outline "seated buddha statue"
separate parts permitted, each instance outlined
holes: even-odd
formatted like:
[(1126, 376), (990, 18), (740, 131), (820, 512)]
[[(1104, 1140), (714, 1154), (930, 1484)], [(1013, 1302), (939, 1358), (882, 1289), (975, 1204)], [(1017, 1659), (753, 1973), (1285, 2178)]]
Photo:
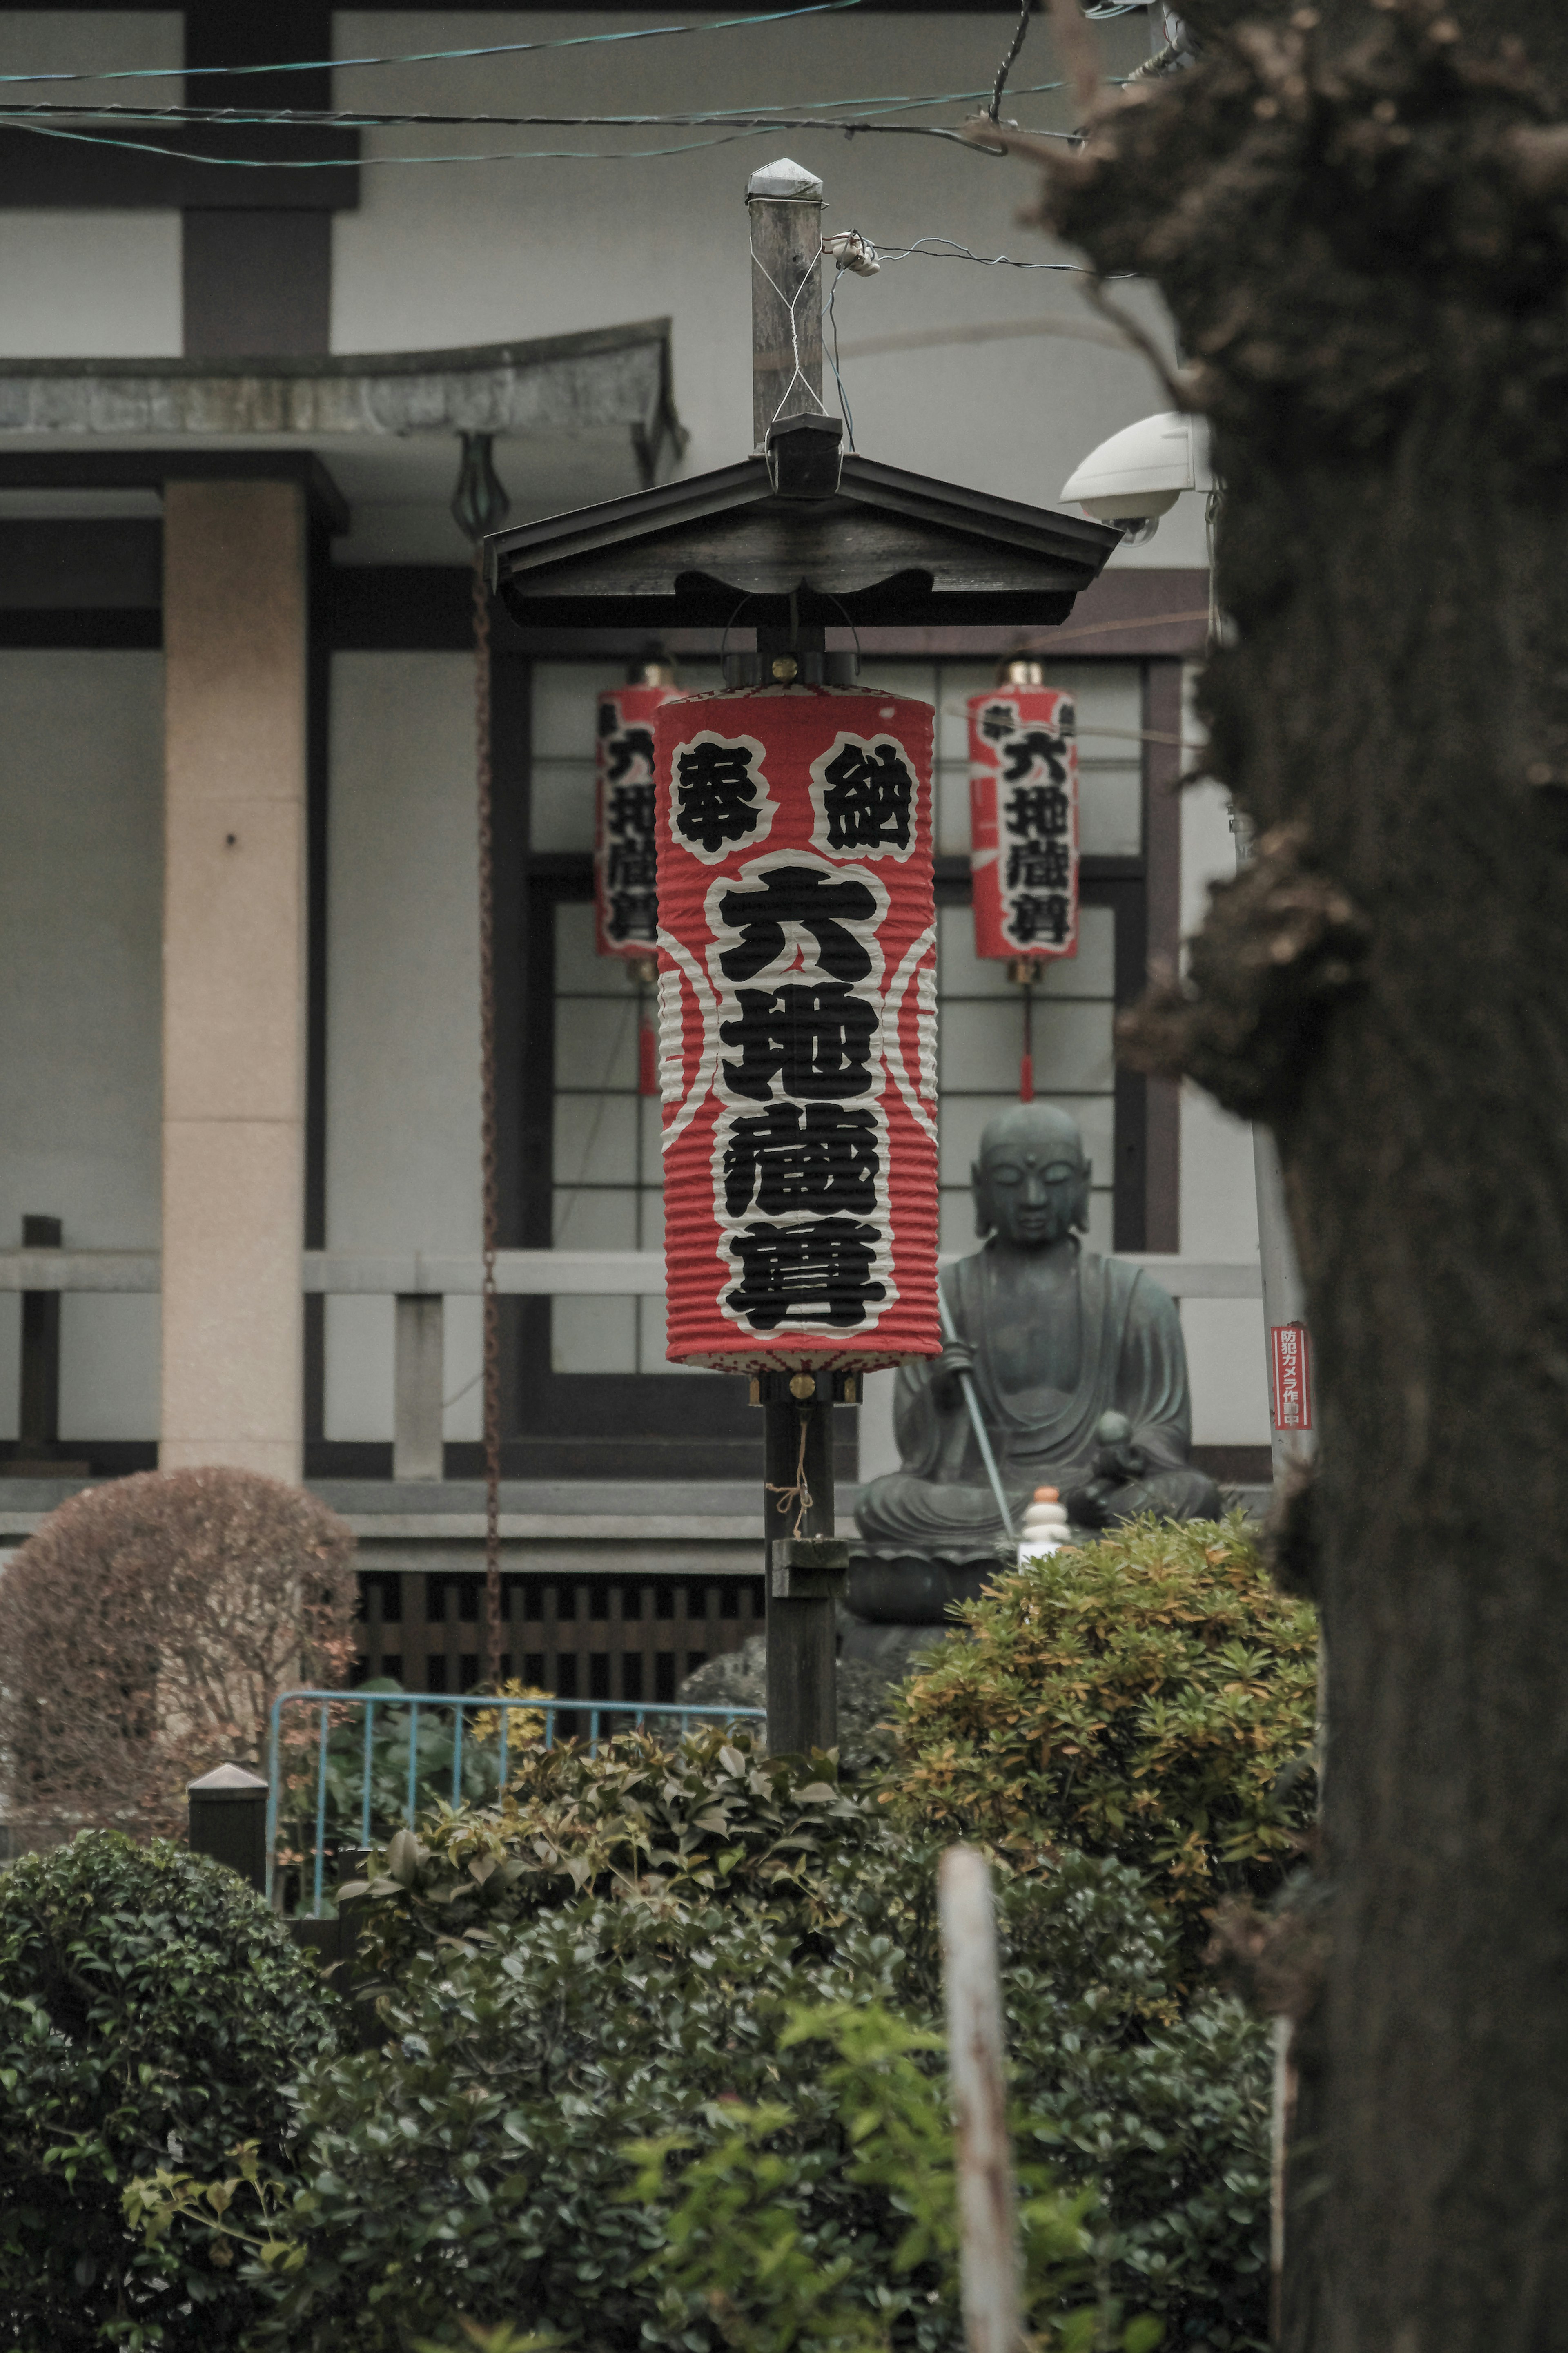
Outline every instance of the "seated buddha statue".
[(941, 1357), (902, 1366), (897, 1378), (895, 1425), (902, 1467), (863, 1489), (857, 1514), (860, 1540), (852, 1546), (848, 1609), (864, 1620), (939, 1624), (951, 1600), (973, 1594), (1005, 1556), (1006, 1531), (960, 1377), (969, 1375), (1015, 1530), (1037, 1488), (1057, 1488), (1074, 1528), (1088, 1533), (1149, 1513), (1183, 1520), (1218, 1514), (1218, 1490), (1188, 1461), (1191, 1422), (1185, 1353), (1173, 1300), (1143, 1271), (1082, 1248), (1077, 1237), (1088, 1228), (1091, 1169), (1077, 1124), (1061, 1108), (1033, 1103), (1011, 1107), (985, 1127), (972, 1180), (981, 1250), (942, 1271), (941, 1282), (952, 1325)]

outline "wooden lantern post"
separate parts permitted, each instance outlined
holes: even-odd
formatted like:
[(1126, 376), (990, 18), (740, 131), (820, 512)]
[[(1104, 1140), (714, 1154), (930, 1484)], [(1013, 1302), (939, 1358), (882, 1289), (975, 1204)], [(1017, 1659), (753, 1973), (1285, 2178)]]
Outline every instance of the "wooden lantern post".
[[(821, 181), (786, 157), (753, 174), (747, 187), (752, 285), (752, 454), (727, 468), (660, 484), (580, 512), (530, 521), (493, 533), (486, 543), (490, 579), (515, 621), (526, 629), (661, 634), (695, 629), (723, 634), (729, 689), (849, 686), (856, 673), (848, 655), (826, 653), (826, 628), (1004, 626), (1035, 636), (1069, 617), (1076, 596), (1097, 577), (1121, 535), (1105, 525), (917, 475), (843, 448), (843, 425), (823, 408)], [(778, 1752), (833, 1746), (837, 1738), (836, 1610), (847, 1574), (847, 1547), (834, 1536), (833, 1402), (857, 1402), (867, 1366), (936, 1351), (941, 1337), (933, 1308), (930, 1333), (875, 1350), (809, 1340), (764, 1369), (746, 1366), (764, 1428), (769, 1743)], [(900, 1049), (907, 1087), (934, 1124), (934, 1085), (912, 1074), (908, 1047)], [(673, 1332), (672, 1357), (719, 1365), (724, 1339), (681, 1349)], [(894, 696), (876, 723), (900, 726)], [(815, 1353), (830, 1361), (803, 1369), (799, 1356)], [(660, 887), (660, 934), (671, 921)], [(755, 651), (732, 641), (754, 630)], [(679, 1121), (666, 1124), (667, 1159)]]

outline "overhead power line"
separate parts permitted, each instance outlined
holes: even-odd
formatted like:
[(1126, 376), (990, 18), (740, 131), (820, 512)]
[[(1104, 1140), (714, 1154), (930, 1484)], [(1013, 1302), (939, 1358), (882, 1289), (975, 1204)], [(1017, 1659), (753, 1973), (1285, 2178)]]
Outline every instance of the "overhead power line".
[[(777, 114), (746, 115), (678, 114), (653, 116), (541, 115), (510, 118), (516, 126), (596, 127), (616, 129), (646, 127), (712, 128), (719, 135), (674, 147), (641, 150), (460, 152), (437, 154), (276, 158), (215, 155), (93, 131), (76, 130), (0, 109), (0, 121), (34, 135), (124, 149), (214, 167), (283, 172), (460, 164), (531, 160), (638, 160), (676, 154), (779, 131), (830, 131), (850, 136), (883, 134), (925, 137), (956, 143), (969, 154), (997, 153), (970, 142), (962, 130), (934, 125), (894, 122), (863, 115), (850, 119)], [(1047, 130), (1035, 131), (1033, 136), (1076, 142), (1081, 133)]]
[(65, 70), (31, 74), (0, 75), (0, 86), (27, 83), (83, 83), (142, 79), (174, 79), (217, 76), (233, 78), (329, 71), (353, 68), (450, 62), (747, 27), (826, 13), (835, 13), (862, 5), (862, 0), (814, 0), (806, 6), (694, 24), (675, 24), (537, 41), (507, 42), (455, 49), (237, 66), (166, 67), (114, 69), (107, 72)]
[[(612, 115), (509, 114), (416, 111), (219, 108), (0, 101), (0, 121), (32, 123), (180, 124), (316, 128), (467, 127), (486, 128), (554, 125), (593, 125), (626, 127), (726, 125), (756, 128), (845, 127), (824, 120), (821, 110), (853, 108), (862, 114), (910, 111), (972, 101), (988, 95), (984, 89), (925, 95), (796, 101), (812, 111), (800, 120), (777, 108), (752, 109), (712, 108), (679, 112)], [(1023, 88), (1016, 95), (1046, 94), (1066, 87), (1060, 80)]]

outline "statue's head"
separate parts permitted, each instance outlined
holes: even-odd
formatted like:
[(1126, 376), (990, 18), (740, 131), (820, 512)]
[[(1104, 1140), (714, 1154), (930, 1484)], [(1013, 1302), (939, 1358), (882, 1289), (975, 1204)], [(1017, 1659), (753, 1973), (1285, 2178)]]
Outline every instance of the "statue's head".
[(1077, 1123), (1063, 1110), (1045, 1103), (1016, 1104), (991, 1121), (983, 1132), (979, 1159), (971, 1170), (978, 1234), (994, 1234), (1016, 1248), (1046, 1247), (1088, 1227), (1091, 1168)]

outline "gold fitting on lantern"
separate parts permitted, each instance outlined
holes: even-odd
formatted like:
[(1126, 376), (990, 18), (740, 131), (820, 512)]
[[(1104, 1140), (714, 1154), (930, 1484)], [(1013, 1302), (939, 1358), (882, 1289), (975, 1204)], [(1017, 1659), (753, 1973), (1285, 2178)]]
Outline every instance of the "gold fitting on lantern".
[(798, 674), (798, 664), (795, 655), (784, 654), (773, 658), (771, 666), (771, 674), (775, 681), (786, 684), (794, 681)]
[(650, 686), (673, 686), (676, 682), (675, 664), (663, 655), (658, 655), (632, 663), (626, 671), (626, 683), (631, 685)]
[(650, 989), (658, 986), (658, 969), (657, 956), (638, 956), (627, 959), (628, 975), (634, 985), (640, 988)]
[(816, 1383), (815, 1375), (807, 1372), (795, 1374), (789, 1385), (791, 1396), (803, 1404), (816, 1396)]
[(1044, 664), (1039, 659), (1018, 656), (1007, 659), (1000, 664), (997, 674), (997, 685), (1042, 687), (1046, 684)]
[(1020, 956), (1010, 960), (1007, 966), (1007, 978), (1011, 984), (1021, 987), (1032, 987), (1039, 976), (1040, 959), (1037, 957)]

